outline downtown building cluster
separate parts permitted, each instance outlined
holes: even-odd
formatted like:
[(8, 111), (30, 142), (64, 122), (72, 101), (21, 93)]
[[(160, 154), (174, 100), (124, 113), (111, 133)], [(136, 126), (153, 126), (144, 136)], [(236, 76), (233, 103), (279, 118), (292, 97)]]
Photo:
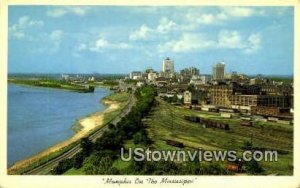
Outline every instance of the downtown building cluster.
[(182, 104), (187, 108), (192, 108), (207, 111), (234, 113), (238, 113), (247, 116), (255, 116), (265, 118), (272, 118), (279, 121), (284, 120), (288, 122), (292, 122), (293, 116), (293, 87), (292, 83), (277, 82), (267, 78), (265, 78), (260, 75), (251, 77), (244, 74), (239, 74), (236, 72), (226, 73), (225, 68), (226, 66), (224, 62), (217, 63), (212, 68), (212, 74), (208, 75), (200, 74), (200, 70), (194, 67), (189, 67), (176, 72), (174, 68), (174, 61), (169, 58), (165, 58), (162, 63), (162, 71), (158, 72), (148, 68), (145, 72), (138, 71), (130, 72), (129, 79), (137, 80), (137, 85), (140, 86), (146, 84), (154, 85), (157, 91), (159, 96), (164, 97), (177, 98), (178, 104)]

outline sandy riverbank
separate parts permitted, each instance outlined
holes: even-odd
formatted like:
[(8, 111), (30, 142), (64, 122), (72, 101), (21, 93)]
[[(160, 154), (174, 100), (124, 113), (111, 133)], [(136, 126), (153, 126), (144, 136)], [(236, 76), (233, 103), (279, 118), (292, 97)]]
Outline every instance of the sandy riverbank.
[(120, 104), (114, 101), (104, 100), (103, 99), (102, 103), (108, 106), (104, 111), (94, 113), (94, 114), (90, 115), (79, 120), (77, 123), (80, 128), (79, 129), (71, 138), (67, 140), (57, 144), (29, 158), (19, 161), (13, 165), (13, 166), (8, 169), (8, 172), (11, 172), (17, 169), (19, 169), (35, 162), (39, 160), (44, 157), (45, 157), (54, 152), (58, 151), (71, 144), (77, 141), (85, 136), (91, 131), (96, 128), (103, 126), (103, 123), (105, 114), (113, 112), (119, 109), (120, 108)]

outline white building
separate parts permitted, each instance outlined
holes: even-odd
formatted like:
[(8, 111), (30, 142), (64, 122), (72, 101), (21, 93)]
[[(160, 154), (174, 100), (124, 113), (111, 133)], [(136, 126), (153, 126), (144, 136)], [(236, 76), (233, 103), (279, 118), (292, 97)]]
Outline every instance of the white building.
[(184, 101), (183, 101), (185, 105), (190, 105), (192, 102), (192, 93), (191, 92), (187, 90), (187, 92), (186, 90), (183, 94), (183, 97)]
[(134, 71), (132, 72), (131, 72), (129, 77), (131, 78), (129, 79), (134, 79), (135, 80), (143, 78), (142, 77), (142, 72), (140, 71)]
[(202, 84), (206, 84), (210, 81), (211, 77), (206, 75), (201, 75), (200, 77)]
[(156, 81), (154, 80), (158, 77), (157, 73), (153, 72), (149, 72), (151, 73), (148, 73), (148, 80), (151, 81)]
[(71, 77), (69, 75), (63, 74), (61, 76), (63, 80), (67, 80)]
[(193, 75), (190, 81), (190, 84), (197, 85), (203, 85), (203, 83), (200, 77), (201, 76), (195, 75)]
[(95, 81), (95, 79), (92, 75), (92, 77), (90, 77), (89, 76), (88, 81)]
[(170, 73), (174, 73), (174, 63), (168, 56), (167, 58), (163, 60), (163, 65), (162, 70), (164, 73), (168, 73), (166, 72)]

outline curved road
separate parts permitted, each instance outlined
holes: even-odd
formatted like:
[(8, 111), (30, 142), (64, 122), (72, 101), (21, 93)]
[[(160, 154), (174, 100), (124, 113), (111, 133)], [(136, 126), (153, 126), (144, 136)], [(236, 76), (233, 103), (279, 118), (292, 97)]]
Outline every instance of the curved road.
[[(76, 154), (81, 151), (80, 144), (76, 145), (66, 152), (55, 158), (35, 168), (24, 173), (22, 174), (29, 175), (45, 175), (50, 174), (51, 170), (52, 169), (56, 166), (57, 166), (59, 162), (63, 160), (68, 158), (72, 158)], [(130, 112), (133, 105), (135, 104), (136, 100), (134, 96), (134, 89), (130, 96), (129, 101), (127, 105), (119, 115), (109, 122), (104, 126), (90, 135), (89, 139), (95, 142), (97, 138), (101, 137), (104, 131), (108, 129), (108, 124), (111, 123), (115, 125), (126, 115)]]

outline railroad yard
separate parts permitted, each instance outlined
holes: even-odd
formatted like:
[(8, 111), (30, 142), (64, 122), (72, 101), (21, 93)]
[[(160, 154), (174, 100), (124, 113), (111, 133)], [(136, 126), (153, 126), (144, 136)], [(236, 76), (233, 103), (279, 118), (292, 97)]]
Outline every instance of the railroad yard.
[[(281, 123), (256, 121), (249, 123), (242, 118), (230, 118), (222, 117), (219, 113), (199, 111), (200, 110), (187, 109), (181, 106), (175, 106), (157, 97), (155, 106), (148, 117), (144, 119), (144, 123), (146, 124), (150, 139), (155, 142), (151, 145), (156, 149), (169, 149), (174, 150), (178, 149), (178, 145), (183, 145), (184, 149), (198, 149), (200, 148), (204, 150), (235, 150), (239, 152), (244, 151), (244, 146), (245, 142), (250, 142), (258, 150), (278, 150), (278, 162), (260, 162), (264, 170), (263, 174), (289, 175), (293, 173), (293, 125), (289, 125)], [(172, 141), (178, 144), (176, 148), (172, 142)], [(227, 165), (224, 161), (222, 165)]]

